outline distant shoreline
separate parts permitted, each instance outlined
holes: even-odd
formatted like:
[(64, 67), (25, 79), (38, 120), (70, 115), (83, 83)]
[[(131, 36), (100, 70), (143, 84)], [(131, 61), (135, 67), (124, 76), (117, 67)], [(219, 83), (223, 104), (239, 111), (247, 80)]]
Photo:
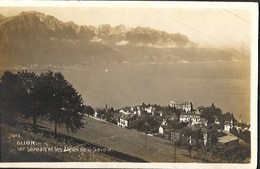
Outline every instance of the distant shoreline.
[(232, 63), (241, 62), (250, 63), (250, 60), (238, 60), (226, 61), (222, 60), (216, 61), (194, 61), (192, 62), (184, 60), (179, 60), (181, 61), (171, 62), (134, 62), (112, 63), (86, 63), (80, 64), (64, 65), (60, 65), (44, 64), (40, 65), (36, 64), (33, 64), (25, 66), (20, 65), (4, 67), (0, 67), (0, 70), (18, 70), (16, 71), (23, 70), (63, 70), (67, 70), (82, 69), (86, 67), (86, 66), (105, 65), (118, 65), (122, 64), (131, 65), (162, 65), (181, 64), (198, 64), (217, 63)]

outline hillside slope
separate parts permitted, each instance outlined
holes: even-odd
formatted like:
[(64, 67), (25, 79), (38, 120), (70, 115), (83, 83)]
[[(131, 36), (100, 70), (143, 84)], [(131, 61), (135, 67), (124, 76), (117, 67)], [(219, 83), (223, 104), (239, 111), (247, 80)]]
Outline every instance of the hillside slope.
[[(133, 130), (126, 129), (110, 123), (103, 121), (96, 120), (91, 118), (85, 118), (86, 127), (80, 130), (74, 134), (69, 134), (72, 136), (84, 140), (89, 143), (104, 147), (110, 148), (114, 151), (121, 152), (129, 155), (133, 157), (139, 158), (149, 162), (174, 162), (174, 157), (172, 143), (171, 141), (163, 139), (156, 137), (147, 136), (146, 143), (145, 142), (145, 136), (143, 133)], [(190, 158), (188, 150), (180, 148), (177, 148), (177, 152), (176, 161), (179, 162), (201, 162), (196, 159)], [(61, 129), (58, 131), (64, 134), (67, 132)], [(42, 123), (43, 126), (47, 124)]]
[(143, 162), (143, 160), (133, 157), (127, 155), (119, 152), (113, 151), (110, 149), (92, 144), (89, 144), (82, 140), (66, 135), (62, 134), (58, 134), (55, 139), (53, 132), (50, 132), (49, 129), (42, 126), (38, 126), (40, 129), (36, 131), (32, 131), (31, 125), (29, 124), (19, 122), (15, 125), (6, 125), (2, 124), (1, 127), (2, 136), (1, 141), (1, 161), (4, 162), (113, 162), (136, 161)]
[[(113, 124), (88, 118), (85, 121), (87, 124), (85, 128), (74, 134), (70, 133), (68, 134), (64, 129), (60, 128), (58, 129), (59, 135), (54, 139), (53, 131), (53, 127), (49, 122), (43, 121), (39, 122), (39, 130), (35, 131), (32, 131), (31, 125), (25, 121), (17, 123), (15, 127), (8, 126), (1, 124), (2, 138), (2, 154), (1, 161), (68, 161), (93, 162), (97, 161), (104, 162), (122, 162), (126, 161), (131, 162), (174, 162), (174, 157), (172, 145), (170, 141), (158, 138), (148, 136), (145, 144), (145, 135), (139, 132), (119, 127)], [(187, 150), (185, 149), (177, 148), (176, 162), (202, 162), (195, 159), (190, 158)], [(34, 141), (36, 145), (26, 145), (28, 141)], [(43, 147), (53, 148), (53, 150), (47, 150), (44, 153)]]

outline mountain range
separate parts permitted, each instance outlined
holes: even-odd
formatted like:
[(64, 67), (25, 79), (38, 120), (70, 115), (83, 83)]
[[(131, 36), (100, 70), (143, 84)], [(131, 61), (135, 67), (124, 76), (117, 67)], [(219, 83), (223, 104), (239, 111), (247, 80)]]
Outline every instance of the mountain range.
[(71, 65), (78, 64), (121, 63), (125, 62), (129, 63), (164, 62), (183, 62), (206, 61), (230, 61), (234, 59), (239, 60), (244, 59), (228, 49), (207, 48), (200, 48), (185, 35), (178, 33), (169, 33), (145, 27), (126, 28), (124, 25), (113, 26), (106, 24), (95, 26), (78, 25), (73, 22), (63, 22), (52, 16), (33, 11), (26, 11), (15, 16), (7, 17), (0, 14), (0, 67), (19, 65), (25, 66), (34, 64), (41, 65)]

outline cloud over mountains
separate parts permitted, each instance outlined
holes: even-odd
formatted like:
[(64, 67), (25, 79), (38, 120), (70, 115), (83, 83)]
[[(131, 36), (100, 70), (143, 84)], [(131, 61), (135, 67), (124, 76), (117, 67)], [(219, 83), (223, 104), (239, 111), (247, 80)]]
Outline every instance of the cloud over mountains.
[(98, 27), (82, 25), (78, 25), (72, 22), (63, 22), (52, 16), (33, 11), (23, 12), (18, 15), (10, 17), (0, 16), (0, 54), (1, 66), (10, 65), (50, 64), (55, 65), (92, 64), (90, 63), (114, 63), (129, 62), (133, 63), (142, 62), (175, 62), (183, 60), (190, 62), (195, 61), (208, 61), (231, 60), (234, 58), (234, 53), (221, 49), (197, 48), (195, 43), (190, 41), (188, 37), (182, 34), (178, 33), (171, 34), (166, 32), (145, 27), (127, 28), (123, 25), (119, 25), (114, 27), (108, 24), (99, 25)]

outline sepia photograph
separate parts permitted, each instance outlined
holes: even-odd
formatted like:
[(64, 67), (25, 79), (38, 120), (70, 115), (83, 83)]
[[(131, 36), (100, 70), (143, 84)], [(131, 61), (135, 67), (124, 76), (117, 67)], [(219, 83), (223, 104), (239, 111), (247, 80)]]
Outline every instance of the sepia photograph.
[(257, 108), (258, 52), (258, 4), (251, 2), (222, 2), (126, 1), (56, 1), (7, 1), (0, 4), (0, 126), (1, 135), (0, 160), (0, 167), (28, 167), (103, 168), (109, 167), (120, 168), (211, 168), (219, 167), (232, 168), (257, 168), (257, 122), (258, 112)]

